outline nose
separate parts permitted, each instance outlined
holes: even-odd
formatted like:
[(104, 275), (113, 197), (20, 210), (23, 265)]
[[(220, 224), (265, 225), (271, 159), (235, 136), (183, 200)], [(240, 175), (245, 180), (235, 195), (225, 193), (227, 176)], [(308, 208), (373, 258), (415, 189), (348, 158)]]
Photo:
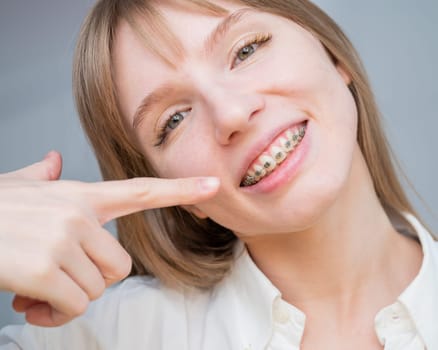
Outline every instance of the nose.
[(245, 131), (249, 126), (250, 120), (259, 112), (263, 109), (265, 104), (263, 96), (256, 92), (244, 92), (222, 86), (216, 86), (212, 89), (209, 89), (206, 97), (208, 108), (208, 114), (212, 120), (215, 131), (216, 141), (222, 145), (227, 145), (239, 134)]

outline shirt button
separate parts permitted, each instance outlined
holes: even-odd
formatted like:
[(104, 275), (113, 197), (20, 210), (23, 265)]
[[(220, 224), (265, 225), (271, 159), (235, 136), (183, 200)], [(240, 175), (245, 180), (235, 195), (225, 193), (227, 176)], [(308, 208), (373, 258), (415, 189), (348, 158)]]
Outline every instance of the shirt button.
[(287, 323), (289, 321), (290, 317), (289, 313), (285, 310), (280, 308), (276, 310), (275, 309), (274, 316), (275, 321), (281, 324)]
[(400, 316), (396, 313), (392, 313), (391, 318), (392, 322), (397, 323), (400, 321)]

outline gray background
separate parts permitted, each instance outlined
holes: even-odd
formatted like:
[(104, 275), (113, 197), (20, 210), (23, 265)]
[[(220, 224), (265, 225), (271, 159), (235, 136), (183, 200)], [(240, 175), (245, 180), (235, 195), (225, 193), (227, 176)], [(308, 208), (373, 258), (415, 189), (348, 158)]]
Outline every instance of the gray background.
[[(64, 163), (63, 178), (90, 181), (100, 180), (100, 176), (93, 155), (81, 131), (72, 102), (70, 73), (74, 44), (81, 22), (94, 0), (26, 0), (0, 0), (0, 172), (16, 169), (39, 160), (52, 148), (63, 153)], [(367, 68), (379, 104), (384, 115), (388, 134), (406, 173), (435, 216), (438, 206), (438, 187), (435, 183), (438, 176), (437, 152), (438, 148), (438, 116), (436, 111), (438, 96), (438, 38), (438, 2), (434, 0), (421, 0), (413, 2), (406, 0), (319, 0), (315, 2), (328, 12), (344, 29), (360, 52)], [(6, 324), (23, 321), (22, 317), (14, 314), (10, 306), (12, 295), (0, 292), (0, 327)], [(438, 233), (438, 221), (416, 197), (412, 195), (414, 203), (434, 231)]]

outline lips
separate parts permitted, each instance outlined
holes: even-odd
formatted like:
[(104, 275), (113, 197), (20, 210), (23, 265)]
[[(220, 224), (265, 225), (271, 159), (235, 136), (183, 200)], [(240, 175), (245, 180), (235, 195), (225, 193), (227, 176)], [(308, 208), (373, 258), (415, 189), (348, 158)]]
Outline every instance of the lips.
[(267, 138), (253, 148), (253, 152), (249, 153), (255, 156), (250, 156), (248, 162), (241, 180), (240, 187), (246, 187), (254, 185), (274, 172), (279, 165), (292, 154), (295, 148), (299, 145), (305, 134), (307, 125), (307, 121), (306, 120), (294, 124), (280, 130), (280, 132), (274, 132), (272, 137)]

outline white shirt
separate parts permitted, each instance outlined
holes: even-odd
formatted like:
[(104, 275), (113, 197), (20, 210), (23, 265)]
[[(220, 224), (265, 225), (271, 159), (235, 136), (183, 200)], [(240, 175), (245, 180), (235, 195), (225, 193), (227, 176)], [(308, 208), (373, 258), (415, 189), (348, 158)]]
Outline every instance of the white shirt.
[[(163, 287), (157, 279), (145, 276), (128, 278), (116, 287), (107, 291), (103, 297), (91, 304), (86, 314), (63, 326), (55, 328), (45, 328), (28, 325), (6, 327), (0, 333), (0, 350), (24, 349), (29, 350), (43, 349), (64, 350), (102, 349), (201, 350), (256, 350), (261, 349), (278, 350), (283, 349), (298, 350), (304, 330), (306, 317), (299, 309), (282, 300), (280, 292), (255, 265), (241, 243), (241, 250), (229, 275), (211, 291), (205, 292), (193, 291), (179, 292)], [(379, 339), (385, 350), (438, 350), (438, 244), (413, 216), (407, 216), (416, 230), (425, 255), (418, 275), (393, 304), (380, 310), (375, 318), (375, 329)]]

